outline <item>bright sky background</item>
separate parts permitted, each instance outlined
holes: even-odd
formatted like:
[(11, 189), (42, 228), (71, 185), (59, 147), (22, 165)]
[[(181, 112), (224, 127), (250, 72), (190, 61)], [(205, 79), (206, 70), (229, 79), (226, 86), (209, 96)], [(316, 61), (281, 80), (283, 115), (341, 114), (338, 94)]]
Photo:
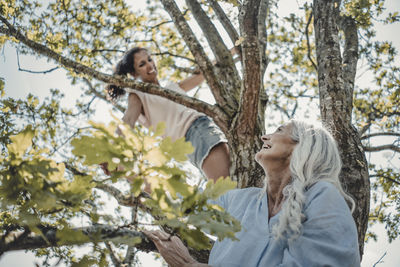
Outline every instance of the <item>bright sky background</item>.
[[(48, 74), (31, 74), (24, 72), (19, 72), (17, 67), (16, 54), (14, 49), (7, 45), (0, 52), (0, 77), (5, 78), (5, 83), (6, 97), (25, 98), (29, 92), (42, 99), (49, 94), (49, 88), (62, 88), (66, 96), (62, 104), (67, 106), (75, 102), (81, 93), (81, 89), (70, 85), (69, 81), (65, 79), (66, 75), (64, 70), (58, 70)], [(388, 244), (385, 231), (383, 225), (377, 225), (372, 228), (378, 235), (378, 242), (371, 241), (365, 245), (362, 267), (373, 266), (386, 251), (387, 255), (383, 258), (383, 262), (376, 266), (400, 266), (400, 257), (398, 254), (400, 250), (400, 239)], [(0, 258), (0, 267), (22, 266), (27, 267), (34, 267), (36, 263), (42, 262), (35, 258), (32, 253), (18, 252), (8, 252)], [(381, 40), (391, 40), (399, 50), (400, 49), (399, 24), (377, 28), (377, 37)], [(45, 60), (31, 56), (29, 57), (20, 57), (21, 68), (39, 71), (51, 68), (54, 64)], [(282, 9), (282, 15), (297, 11), (298, 6), (294, 4), (294, 0), (281, 0), (280, 5)], [(93, 103), (97, 111), (96, 118), (100, 118), (109, 117), (109, 110), (105, 110), (102, 100), (97, 100)], [(142, 253), (141, 258), (144, 266), (161, 266), (161, 262), (156, 262), (150, 254)], [(388, 12), (400, 11), (400, 1), (396, 0), (388, 0), (386, 5)], [(141, 8), (146, 1), (144, 0), (135, 0), (135, 8)], [(368, 83), (369, 77), (364, 77), (356, 82), (360, 84), (361, 81)], [(81, 251), (84, 253), (85, 249)]]

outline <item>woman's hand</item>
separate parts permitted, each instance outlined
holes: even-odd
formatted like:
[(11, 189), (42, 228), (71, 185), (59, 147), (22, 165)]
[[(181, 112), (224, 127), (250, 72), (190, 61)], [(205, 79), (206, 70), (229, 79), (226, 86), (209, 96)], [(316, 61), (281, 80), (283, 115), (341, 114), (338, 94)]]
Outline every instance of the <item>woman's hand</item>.
[(198, 266), (203, 265), (196, 262), (190, 255), (187, 249), (183, 243), (178, 237), (169, 235), (169, 234), (159, 230), (157, 231), (148, 231), (144, 230), (143, 232), (153, 241), (159, 252), (167, 263), (172, 267), (181, 267)]
[(106, 174), (107, 176), (111, 176), (111, 173), (108, 168), (108, 162), (104, 162), (99, 164), (105, 175)]

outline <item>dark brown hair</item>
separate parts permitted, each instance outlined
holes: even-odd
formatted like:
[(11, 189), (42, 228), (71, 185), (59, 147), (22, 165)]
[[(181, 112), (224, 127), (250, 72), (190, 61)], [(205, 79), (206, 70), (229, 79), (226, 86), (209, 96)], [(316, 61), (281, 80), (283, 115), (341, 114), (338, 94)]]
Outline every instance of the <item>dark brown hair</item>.
[[(147, 49), (139, 47), (135, 47), (126, 51), (123, 57), (117, 64), (113, 73), (113, 75), (120, 75), (127, 76), (128, 73), (134, 73), (134, 55), (139, 52), (143, 50), (147, 50)], [(116, 99), (121, 96), (125, 94), (125, 90), (122, 88), (113, 84), (108, 84), (106, 87), (107, 92), (111, 99), (115, 100)]]

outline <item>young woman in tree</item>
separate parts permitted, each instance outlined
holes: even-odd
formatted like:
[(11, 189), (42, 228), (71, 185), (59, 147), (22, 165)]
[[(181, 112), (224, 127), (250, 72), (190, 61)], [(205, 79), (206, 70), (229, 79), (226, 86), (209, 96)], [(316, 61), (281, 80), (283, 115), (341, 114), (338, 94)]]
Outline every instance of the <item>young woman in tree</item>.
[[(146, 93), (137, 90), (135, 93), (130, 93), (128, 97), (128, 106), (122, 120), (133, 128), (136, 122), (138, 122), (147, 128), (151, 127), (155, 128), (159, 122), (166, 122), (166, 128), (165, 136), (169, 136), (174, 140), (183, 137), (192, 144), (195, 150), (192, 154), (188, 155), (189, 159), (193, 165), (203, 171), (207, 178), (215, 180), (222, 176), (224, 177), (229, 176), (230, 159), (227, 141), (223, 133), (213, 121), (213, 120), (204, 114), (162, 97)], [(116, 66), (114, 74), (128, 76), (128, 74), (135, 78), (144, 82), (160, 85), (157, 75), (157, 70), (155, 62), (146, 48), (136, 47), (127, 51)], [(204, 78), (202, 74), (196, 74), (184, 80), (177, 84), (172, 82), (163, 87), (182, 93), (189, 91), (203, 82)], [(125, 93), (123, 89), (110, 83), (107, 87), (108, 94), (112, 99), (116, 99)]]

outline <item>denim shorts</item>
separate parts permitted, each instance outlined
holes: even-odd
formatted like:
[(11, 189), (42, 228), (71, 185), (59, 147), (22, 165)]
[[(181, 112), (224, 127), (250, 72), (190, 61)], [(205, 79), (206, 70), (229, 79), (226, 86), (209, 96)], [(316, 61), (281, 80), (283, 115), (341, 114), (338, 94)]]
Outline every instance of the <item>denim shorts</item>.
[(204, 160), (208, 155), (211, 149), (218, 144), (222, 142), (227, 143), (227, 140), (224, 134), (211, 118), (207, 116), (202, 116), (195, 119), (187, 131), (185, 135), (185, 140), (191, 143), (195, 150), (192, 154), (188, 155), (190, 162), (195, 166), (202, 172), (202, 165)]

